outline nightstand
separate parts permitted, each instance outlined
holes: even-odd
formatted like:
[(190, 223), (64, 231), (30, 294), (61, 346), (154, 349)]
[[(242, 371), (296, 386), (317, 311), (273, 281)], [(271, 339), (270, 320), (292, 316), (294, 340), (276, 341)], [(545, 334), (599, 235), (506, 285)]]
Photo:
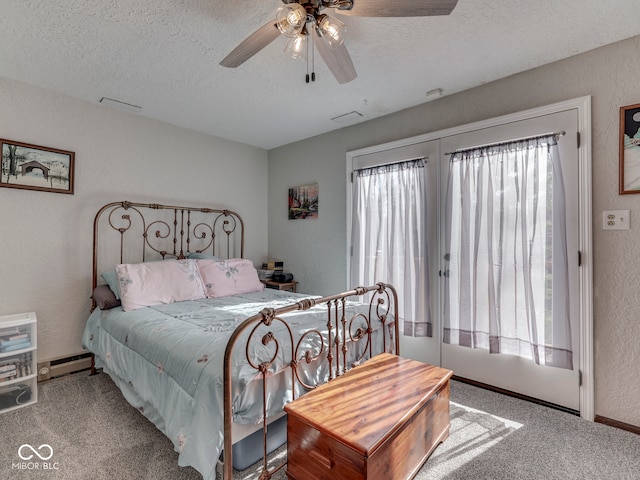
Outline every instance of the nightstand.
[(288, 291), (296, 293), (298, 281), (282, 282), (277, 282), (270, 280), (260, 280), (267, 288)]

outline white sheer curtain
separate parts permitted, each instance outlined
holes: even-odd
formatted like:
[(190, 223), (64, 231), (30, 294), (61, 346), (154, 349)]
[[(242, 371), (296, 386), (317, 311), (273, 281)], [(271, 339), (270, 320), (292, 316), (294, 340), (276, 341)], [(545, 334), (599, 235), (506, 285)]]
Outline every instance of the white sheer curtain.
[(428, 299), (428, 274), (426, 232), (426, 201), (424, 160), (419, 159), (359, 170), (354, 174), (352, 226), (351, 286), (370, 285), (380, 281), (393, 284), (398, 293), (400, 324), (406, 336), (432, 336)]
[(530, 359), (538, 364), (573, 369), (572, 365), (564, 186), (555, 135), (551, 135), (457, 152), (451, 156), (447, 190), (446, 247), (444, 342), (474, 348), (482, 348), (494, 353), (512, 354)]

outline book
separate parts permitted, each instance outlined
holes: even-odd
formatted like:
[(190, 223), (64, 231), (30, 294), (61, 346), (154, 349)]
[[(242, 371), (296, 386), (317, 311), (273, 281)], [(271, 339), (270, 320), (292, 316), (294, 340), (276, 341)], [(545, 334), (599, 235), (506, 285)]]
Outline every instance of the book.
[(0, 348), (8, 346), (10, 346), (22, 343), (30, 343), (30, 340), (26, 333), (25, 336), (17, 339), (0, 340)]
[(14, 368), (13, 370), (5, 372), (0, 373), (0, 378), (6, 378), (16, 376), (17, 372), (18, 371)]
[(29, 339), (26, 340), (21, 340), (17, 343), (5, 346), (0, 346), (0, 352), (4, 353), (7, 352), (23, 349), (28, 348), (32, 345)]
[(4, 373), (4, 372), (12, 370), (16, 370), (16, 365), (15, 363), (11, 363), (11, 364), (0, 365), (0, 373)]
[(16, 328), (13, 329), (7, 330), (0, 330), (0, 339), (7, 340), (11, 337), (17, 335), (19, 335), (25, 333)]
[(9, 337), (8, 340), (11, 341), (29, 338), (29, 335), (26, 333), (22, 333)]
[(262, 268), (266, 270), (282, 270), (283, 268), (283, 263), (284, 262), (280, 261), (271, 260), (264, 263), (263, 262)]

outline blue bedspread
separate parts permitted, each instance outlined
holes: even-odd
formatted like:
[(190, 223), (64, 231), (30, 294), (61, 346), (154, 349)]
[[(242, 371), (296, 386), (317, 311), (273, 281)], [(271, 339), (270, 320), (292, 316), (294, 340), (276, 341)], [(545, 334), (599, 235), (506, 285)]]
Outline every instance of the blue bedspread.
[[(83, 346), (96, 355), (96, 367), (105, 369), (118, 385), (128, 402), (137, 408), (170, 439), (179, 455), (179, 465), (195, 467), (206, 480), (215, 480), (215, 464), (223, 445), (223, 360), (227, 341), (238, 324), (267, 307), (278, 308), (298, 301), (306, 295), (267, 289), (256, 293), (154, 306), (126, 312), (119, 307), (105, 311), (96, 308), (89, 318), (83, 336)], [(261, 387), (255, 370), (245, 364), (243, 347), (234, 350), (234, 422), (257, 425), (262, 420)], [(286, 315), (296, 338), (312, 324), (326, 336), (326, 306), (318, 306), (310, 310)], [(268, 415), (279, 412), (292, 397), (285, 381), (270, 383)], [(252, 351), (263, 360), (271, 358), (274, 349), (253, 344)], [(307, 379), (321, 382), (327, 370), (316, 371), (305, 365)], [(288, 350), (284, 344), (274, 369), (289, 361), (281, 356)], [(320, 344), (319, 339), (311, 335), (305, 339), (311, 348)], [(350, 303), (350, 307), (366, 313), (368, 306)], [(271, 329), (276, 331), (284, 327), (276, 323)]]

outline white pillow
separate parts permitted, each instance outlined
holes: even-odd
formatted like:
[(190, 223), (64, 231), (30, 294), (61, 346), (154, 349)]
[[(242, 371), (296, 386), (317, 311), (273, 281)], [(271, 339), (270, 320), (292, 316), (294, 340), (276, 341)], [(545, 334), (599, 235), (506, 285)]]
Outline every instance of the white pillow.
[(256, 268), (250, 260), (237, 258), (235, 259), (223, 260), (219, 261), (211, 260), (196, 260), (202, 278), (205, 286), (206, 295), (210, 298), (222, 297), (230, 295), (262, 291), (266, 287), (260, 282)]
[(206, 297), (203, 283), (195, 260), (168, 260), (135, 264), (120, 264), (115, 267), (120, 291), (122, 307), (124, 311), (128, 311), (152, 305), (167, 304), (179, 301), (202, 299)]

